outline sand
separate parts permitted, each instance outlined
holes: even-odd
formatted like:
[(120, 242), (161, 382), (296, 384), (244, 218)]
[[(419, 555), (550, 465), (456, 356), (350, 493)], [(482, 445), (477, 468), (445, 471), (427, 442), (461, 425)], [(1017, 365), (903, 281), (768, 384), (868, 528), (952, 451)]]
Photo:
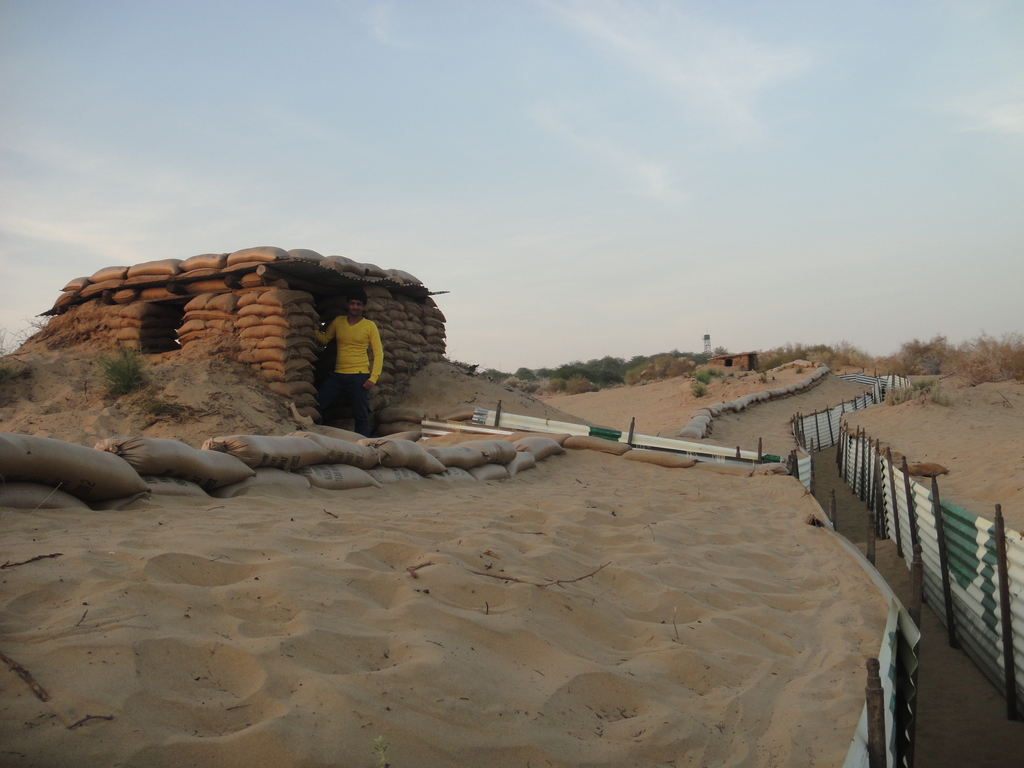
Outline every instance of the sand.
[[(391, 766), (774, 766), (841, 765), (863, 705), (864, 660), (878, 652), (887, 605), (860, 566), (827, 530), (805, 524), (819, 509), (797, 481), (786, 476), (732, 477), (691, 469), (665, 469), (591, 451), (570, 451), (504, 482), (453, 484), (423, 481), (346, 492), (264, 490), (228, 500), (156, 498), (113, 512), (0, 510), (5, 563), (62, 553), (1, 571), (0, 649), (29, 672), (50, 697), (45, 703), (16, 675), (4, 670), (0, 694), (0, 746), (3, 765), (250, 766), (374, 766), (373, 742), (383, 736)], [(207, 437), (244, 431), (280, 434), (294, 428), (282, 403), (261, 393), (242, 372), (193, 358), (184, 368), (169, 360), (151, 370), (178, 411), (173, 419), (141, 416), (130, 402), (113, 402), (99, 392), (87, 356), (65, 351), (62, 368), (44, 355), (26, 360), (37, 385), (0, 406), (0, 428), (81, 441), (125, 433), (177, 438), (195, 446)], [(489, 408), (501, 398), (507, 411), (564, 418), (564, 412), (441, 365), (416, 378), (405, 402), (441, 414), (469, 400)], [(690, 412), (665, 414), (651, 386), (616, 391), (640, 424), (684, 424)], [(581, 415), (617, 427), (616, 419)]]
[[(950, 471), (937, 478), (942, 498), (989, 520), (994, 519), (994, 504), (1000, 504), (1008, 528), (1024, 532), (1024, 384), (1012, 382), (986, 383), (971, 388), (952, 378), (943, 382), (942, 392), (950, 399), (948, 406), (920, 400), (890, 406), (884, 404), (848, 415), (845, 419), (851, 428), (862, 427), (869, 437), (880, 440), (893, 451), (905, 455), (909, 463), (936, 462)], [(919, 478), (928, 485), (930, 478)]]

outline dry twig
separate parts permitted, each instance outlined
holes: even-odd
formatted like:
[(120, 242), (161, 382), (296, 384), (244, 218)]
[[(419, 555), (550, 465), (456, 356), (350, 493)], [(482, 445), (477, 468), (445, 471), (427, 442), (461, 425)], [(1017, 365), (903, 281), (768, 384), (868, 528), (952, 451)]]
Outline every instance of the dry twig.
[(419, 578), (416, 571), (424, 567), (428, 566), (433, 565), (433, 562), (429, 561), (415, 566), (411, 566), (404, 569), (410, 574), (412, 578), (417, 579)]
[(9, 560), (0, 566), (0, 570), (10, 568), (45, 559), (50, 558), (54, 558), (62, 555), (62, 553), (54, 553), (52, 554), (36, 556), (24, 561), (12, 563)]
[(522, 583), (543, 588), (551, 586), (574, 583), (593, 576), (612, 563), (608, 562), (600, 566), (593, 571), (582, 576), (571, 579), (564, 579), (552, 580), (545, 582), (536, 582), (505, 575), (483, 572), (469, 569), (471, 573), (478, 575), (485, 576), (501, 580)]
[(49, 700), (49, 694), (37, 683), (29, 672), (19, 664), (1, 652), (0, 653), (0, 659), (9, 666), (9, 668), (21, 677), (29, 686), (40, 700), (44, 702)]
[(112, 721), (115, 717), (112, 715), (93, 715), (87, 714), (87, 715), (71, 725), (67, 726), (68, 731), (74, 729), (82, 725), (89, 720), (101, 720)]

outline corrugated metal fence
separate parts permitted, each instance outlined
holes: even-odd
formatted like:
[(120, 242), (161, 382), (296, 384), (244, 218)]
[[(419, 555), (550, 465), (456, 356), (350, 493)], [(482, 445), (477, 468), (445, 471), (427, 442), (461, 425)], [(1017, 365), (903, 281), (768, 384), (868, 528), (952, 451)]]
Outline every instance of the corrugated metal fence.
[[(1005, 615), (1000, 604), (999, 543), (994, 522), (942, 499), (937, 480), (926, 486), (906, 474), (879, 445), (860, 430), (848, 431), (844, 425), (840, 435), (838, 458), (842, 477), (876, 515), (878, 536), (893, 539), (909, 569), (913, 560), (913, 544), (920, 544), (923, 567), (925, 599), (946, 627), (953, 647), (961, 647), (978, 667), (1008, 698), (1008, 711), (1024, 712), (1024, 535), (1008, 528), (1004, 532), (1006, 584), (1009, 602)], [(1004, 635), (1010, 637), (1009, 647), (1003, 642)]]

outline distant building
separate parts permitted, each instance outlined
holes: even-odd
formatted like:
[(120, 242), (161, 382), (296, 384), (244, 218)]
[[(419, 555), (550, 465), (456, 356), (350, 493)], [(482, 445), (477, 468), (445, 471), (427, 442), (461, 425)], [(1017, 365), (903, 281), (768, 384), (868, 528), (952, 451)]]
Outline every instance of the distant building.
[(752, 353), (729, 354), (721, 354), (712, 356), (707, 364), (717, 366), (739, 370), (748, 371), (752, 371), (757, 369), (758, 361), (757, 353), (751, 352)]

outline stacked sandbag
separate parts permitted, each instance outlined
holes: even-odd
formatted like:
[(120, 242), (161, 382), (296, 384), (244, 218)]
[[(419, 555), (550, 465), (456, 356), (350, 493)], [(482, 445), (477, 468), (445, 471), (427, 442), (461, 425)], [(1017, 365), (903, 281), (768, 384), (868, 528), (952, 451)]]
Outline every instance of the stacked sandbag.
[(297, 436), (280, 436), (233, 435), (210, 438), (203, 443), (202, 450), (227, 453), (239, 459), (253, 469), (270, 468), (293, 471), (312, 464), (328, 463), (332, 459), (328, 450), (312, 440)]
[(95, 450), (105, 451), (121, 457), (142, 476), (184, 480), (207, 492), (223, 486), (242, 481), (254, 475), (254, 470), (242, 460), (225, 452), (198, 450), (176, 440), (157, 438), (129, 437), (111, 437), (99, 441), (94, 445)]
[(699, 440), (711, 433), (714, 418), (724, 413), (738, 413), (753, 405), (797, 393), (815, 386), (830, 371), (824, 364), (798, 360), (783, 367), (809, 367), (814, 369), (807, 377), (793, 384), (742, 396), (732, 401), (712, 404), (693, 412), (689, 422), (675, 434), (677, 438)]
[(183, 348), (195, 341), (202, 339), (209, 339), (226, 334), (233, 334), (235, 330), (236, 310), (239, 297), (233, 293), (232, 292), (198, 294), (185, 305), (183, 322), (178, 331), (178, 340)]
[(246, 291), (237, 297), (235, 325), (241, 348), (238, 360), (247, 364), (262, 378), (270, 383), (270, 389), (294, 402), (299, 413), (304, 416), (317, 417), (314, 378), (314, 364), (317, 359), (317, 347), (313, 333), (319, 322), (319, 316), (314, 306), (312, 295), (306, 292), (271, 288)]
[(56, 439), (0, 432), (0, 469), (4, 482), (27, 482), (56, 488), (72, 495), (83, 501), (93, 503), (125, 498), (148, 491), (144, 481), (128, 462), (116, 455)]
[(189, 279), (184, 284), (186, 292), (191, 295), (201, 295), (211, 293), (226, 293), (232, 290), (228, 285), (223, 274), (228, 255), (224, 253), (208, 253), (194, 256), (184, 260), (180, 266), (180, 277)]
[(353, 466), (367, 471), (379, 465), (379, 458), (377, 452), (371, 447), (347, 440), (311, 432), (297, 431), (288, 436), (302, 437), (311, 440), (327, 450), (327, 461), (333, 464), (341, 464)]
[(50, 486), (37, 483), (23, 482), (6, 482), (0, 482), (0, 508), (8, 508), (29, 510), (46, 509), (90, 509), (85, 502), (73, 495)]
[(281, 469), (269, 467), (258, 467), (253, 477), (211, 491), (210, 495), (219, 498), (232, 498), (251, 488), (263, 488), (269, 486), (275, 486), (289, 490), (308, 490), (311, 486), (309, 480), (302, 475)]
[(408, 433), (421, 434), (421, 424), (425, 417), (423, 412), (413, 408), (393, 406), (387, 406), (376, 412), (375, 416), (376, 426), (374, 436), (387, 436), (402, 433)]
[(443, 473), (447, 468), (424, 448), (417, 443), (405, 440), (399, 440), (388, 437), (363, 440), (359, 442), (374, 449), (377, 454), (380, 465), (386, 468), (403, 468), (410, 469), (424, 476)]
[[(381, 285), (363, 284), (368, 299), (363, 316), (375, 323), (379, 329), (384, 355), (382, 372), (372, 392), (369, 407), (375, 413), (388, 406), (396, 393), (401, 392), (414, 373), (428, 363), (441, 360), (446, 350), (444, 316), (429, 297), (419, 300), (393, 292)], [(325, 318), (342, 315), (347, 312), (347, 299), (343, 294), (322, 299), (318, 306)], [(369, 264), (342, 264), (339, 257), (327, 257), (322, 264), (339, 264), (339, 268), (355, 274), (361, 269), (371, 278), (375, 271), (391, 280), (395, 277)], [(415, 431), (407, 428), (394, 431)]]
[(116, 328), (115, 336), (119, 346), (151, 353), (162, 353), (179, 349), (177, 328), (181, 320), (181, 313), (178, 307), (140, 301), (122, 306), (117, 310), (117, 319), (110, 324)]

